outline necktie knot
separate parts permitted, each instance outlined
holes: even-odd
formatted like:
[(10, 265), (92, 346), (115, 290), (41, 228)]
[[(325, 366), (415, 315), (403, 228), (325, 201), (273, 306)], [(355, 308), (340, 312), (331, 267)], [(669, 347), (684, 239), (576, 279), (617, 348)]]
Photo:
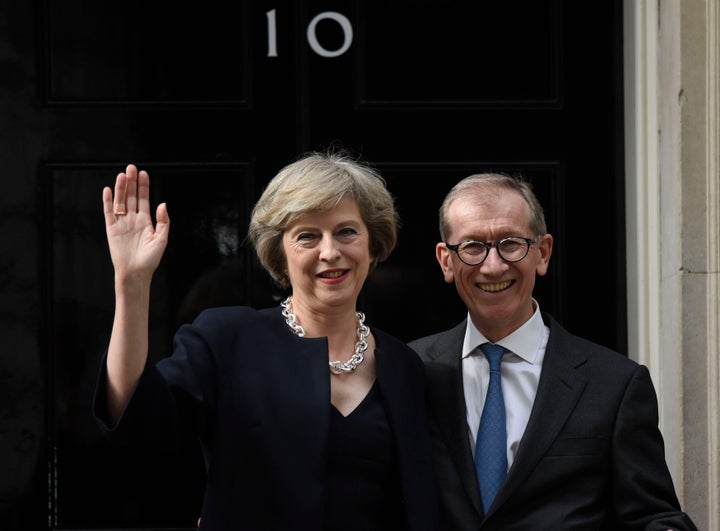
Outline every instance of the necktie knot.
[(480, 346), (481, 350), (487, 358), (490, 365), (490, 371), (499, 371), (503, 355), (506, 349), (502, 346), (490, 343), (485, 343)]

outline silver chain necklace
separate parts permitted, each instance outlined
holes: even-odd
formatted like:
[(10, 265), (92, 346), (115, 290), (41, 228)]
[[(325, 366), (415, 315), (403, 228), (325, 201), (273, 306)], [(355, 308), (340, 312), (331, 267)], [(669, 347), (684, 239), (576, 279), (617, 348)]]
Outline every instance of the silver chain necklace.
[[(339, 361), (329, 361), (329, 369), (334, 374), (340, 374), (353, 372), (364, 360), (364, 354), (368, 347), (367, 338), (370, 332), (369, 327), (364, 324), (365, 316), (362, 312), (356, 312), (359, 325), (357, 331), (357, 335), (359, 339), (355, 346), (355, 352), (347, 362)], [(282, 314), (285, 318), (288, 326), (294, 333), (300, 337), (305, 337), (305, 330), (297, 321), (297, 316), (291, 311), (291, 296), (281, 302), (282, 310)]]

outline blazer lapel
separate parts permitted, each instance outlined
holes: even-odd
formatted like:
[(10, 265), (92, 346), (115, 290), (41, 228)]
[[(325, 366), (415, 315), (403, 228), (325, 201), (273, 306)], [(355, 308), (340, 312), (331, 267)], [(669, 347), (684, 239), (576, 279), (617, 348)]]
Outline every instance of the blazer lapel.
[(430, 359), (425, 362), (428, 385), (428, 399), (431, 415), (452, 459), (458, 475), (468, 495), (479, 514), (483, 514), (482, 506), (469, 439), (462, 375), (462, 346), (467, 322), (463, 321), (460, 325), (442, 335), (427, 353)]
[(488, 514), (510, 497), (514, 491), (519, 488), (558, 435), (570, 414), (575, 407), (586, 385), (586, 377), (581, 368), (586, 362), (585, 356), (580, 352), (568, 350), (564, 345), (566, 332), (550, 316), (542, 315), (550, 328), (550, 333), (537, 392), (529, 420), (516, 455), (505, 482), (498, 493)]

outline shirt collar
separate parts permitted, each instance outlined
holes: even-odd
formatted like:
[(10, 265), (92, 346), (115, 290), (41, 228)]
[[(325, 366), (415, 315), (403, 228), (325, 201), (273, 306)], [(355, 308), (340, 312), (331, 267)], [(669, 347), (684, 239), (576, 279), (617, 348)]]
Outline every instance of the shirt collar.
[[(538, 352), (538, 345), (542, 340), (545, 329), (538, 302), (534, 299), (535, 310), (532, 316), (520, 327), (507, 336), (496, 342), (529, 363), (535, 363)], [(476, 328), (468, 313), (466, 331), (463, 345), (462, 356), (464, 358), (470, 355), (479, 346), (490, 341)]]

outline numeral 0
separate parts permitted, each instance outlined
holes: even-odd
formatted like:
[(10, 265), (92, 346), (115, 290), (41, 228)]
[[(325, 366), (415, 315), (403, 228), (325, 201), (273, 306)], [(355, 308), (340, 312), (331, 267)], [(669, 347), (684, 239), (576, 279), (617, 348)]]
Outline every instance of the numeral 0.
[[(349, 49), (352, 44), (353, 38), (353, 31), (352, 26), (348, 18), (339, 13), (331, 11), (327, 11), (317, 14), (310, 22), (307, 28), (306, 37), (309, 45), (314, 52), (320, 56), (329, 58), (341, 56)], [(343, 44), (336, 50), (328, 50), (321, 45), (317, 39), (316, 32), (316, 27), (319, 22), (326, 19), (334, 20), (339, 25), (343, 32), (344, 38)], [(277, 43), (276, 10), (274, 9), (266, 12), (268, 35), (268, 48), (267, 57), (278, 57)]]

